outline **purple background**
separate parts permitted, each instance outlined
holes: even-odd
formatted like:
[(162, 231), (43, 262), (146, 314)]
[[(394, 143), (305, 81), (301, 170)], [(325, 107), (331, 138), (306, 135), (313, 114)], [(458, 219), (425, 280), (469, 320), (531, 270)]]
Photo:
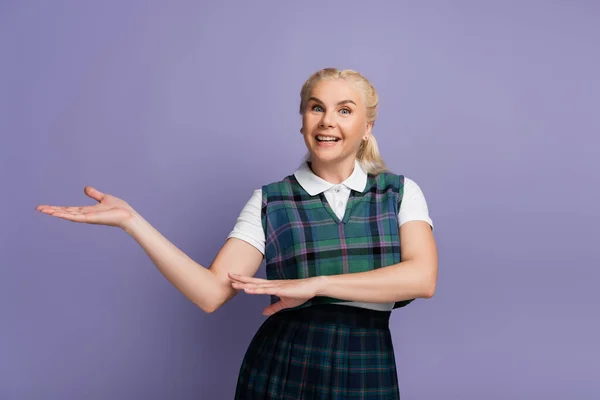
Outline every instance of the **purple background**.
[(133, 239), (115, 228), (71, 223), (34, 212), (37, 204), (74, 205), (94, 204), (82, 191), (86, 184), (126, 199), (165, 236), (203, 266), (209, 265), (254, 189), (294, 171), (305, 152), (297, 111), (301, 84), (315, 70), (329, 66), (357, 69), (371, 79), (381, 96), (380, 116), (374, 131), (390, 169), (414, 179), (425, 193), (436, 228), (440, 257), (438, 289), (432, 300), (420, 300), (392, 315), (392, 327), (403, 399), (599, 399), (600, 357), (597, 289), (600, 276), (599, 207), (600, 4), (592, 1), (455, 1), (347, 2), (53, 1), (1, 1), (0, 6), (0, 399), (232, 399), (238, 369), (247, 345), (262, 321), (267, 298), (240, 294), (214, 314), (206, 315), (168, 283)]

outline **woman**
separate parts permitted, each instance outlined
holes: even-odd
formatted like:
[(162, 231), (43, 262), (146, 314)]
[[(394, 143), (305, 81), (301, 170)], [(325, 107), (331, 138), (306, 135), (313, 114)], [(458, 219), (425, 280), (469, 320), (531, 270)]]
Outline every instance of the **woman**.
[[(405, 177), (388, 172), (380, 157), (372, 131), (377, 112), (378, 97), (372, 85), (358, 72), (329, 68), (314, 73), (301, 89), (302, 134), (308, 150), (307, 158), (294, 174), (256, 190), (242, 211), (236, 225), (209, 268), (201, 267), (166, 239), (124, 201), (87, 186), (84, 192), (99, 203), (88, 207), (38, 206), (37, 211), (73, 221), (121, 227), (140, 244), (163, 275), (186, 296), (206, 312), (213, 312), (243, 289), (246, 293), (270, 295), (271, 303), (262, 313), (268, 317), (254, 337), (243, 360), (236, 388), (235, 399), (398, 399), (399, 393), (395, 361), (389, 326), (391, 310), (407, 305), (416, 298), (430, 298), (434, 294), (437, 277), (437, 251), (425, 200), (417, 183)], [(265, 258), (267, 279), (252, 278)]]

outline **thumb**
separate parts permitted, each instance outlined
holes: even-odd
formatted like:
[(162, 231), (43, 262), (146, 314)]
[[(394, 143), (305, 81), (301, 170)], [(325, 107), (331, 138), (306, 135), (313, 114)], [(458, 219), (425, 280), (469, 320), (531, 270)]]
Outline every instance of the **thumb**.
[(267, 307), (263, 310), (263, 315), (268, 316), (272, 315), (286, 308), (281, 301), (279, 301)]
[(84, 189), (84, 193), (88, 196), (95, 200), (99, 202), (104, 198), (105, 194), (90, 186), (86, 186)]

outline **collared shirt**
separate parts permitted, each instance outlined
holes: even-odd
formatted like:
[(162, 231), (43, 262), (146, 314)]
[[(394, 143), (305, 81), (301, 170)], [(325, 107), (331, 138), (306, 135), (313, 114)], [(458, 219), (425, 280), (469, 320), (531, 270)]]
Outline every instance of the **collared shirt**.
[[(312, 196), (323, 193), (329, 203), (340, 220), (343, 218), (351, 190), (363, 192), (367, 183), (367, 174), (356, 159), (353, 171), (347, 179), (339, 184), (333, 184), (315, 175), (305, 161), (293, 174), (303, 189)], [(266, 240), (261, 221), (262, 189), (257, 189), (242, 210), (233, 229), (227, 237), (233, 237), (243, 240), (255, 247), (264, 255)], [(404, 176), (404, 192), (398, 216), (399, 226), (409, 221), (418, 220), (427, 221), (433, 229), (433, 223), (429, 215), (427, 203), (419, 186), (412, 180)], [(345, 302), (341, 304), (381, 310), (391, 310), (394, 303), (375, 304), (377, 303)]]
[[(367, 182), (367, 174), (356, 160), (355, 167), (351, 175), (343, 182), (339, 184), (334, 184), (326, 181), (313, 173), (305, 162), (295, 171), (294, 175), (304, 190), (311, 195), (316, 195), (323, 192), (327, 200), (338, 217), (342, 219), (345, 212), (351, 189), (363, 192)], [(228, 236), (243, 240), (254, 246), (264, 255), (265, 249), (265, 238), (261, 220), (262, 190), (257, 188), (242, 210), (233, 229)], [(403, 198), (398, 215), (399, 226), (409, 221), (418, 220), (426, 221), (433, 227), (433, 223), (429, 215), (427, 204), (421, 189), (413, 180), (405, 177)]]

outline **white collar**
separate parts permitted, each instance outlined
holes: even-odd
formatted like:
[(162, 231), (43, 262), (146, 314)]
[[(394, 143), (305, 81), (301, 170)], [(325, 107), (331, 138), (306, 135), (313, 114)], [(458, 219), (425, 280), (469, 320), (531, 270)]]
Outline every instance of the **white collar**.
[[(306, 161), (295, 171), (294, 175), (302, 187), (312, 196), (323, 192), (336, 185), (325, 180), (314, 174)], [(367, 183), (367, 174), (361, 166), (357, 159), (355, 163), (352, 174), (344, 181), (341, 184), (353, 190), (360, 192), (364, 191)]]

